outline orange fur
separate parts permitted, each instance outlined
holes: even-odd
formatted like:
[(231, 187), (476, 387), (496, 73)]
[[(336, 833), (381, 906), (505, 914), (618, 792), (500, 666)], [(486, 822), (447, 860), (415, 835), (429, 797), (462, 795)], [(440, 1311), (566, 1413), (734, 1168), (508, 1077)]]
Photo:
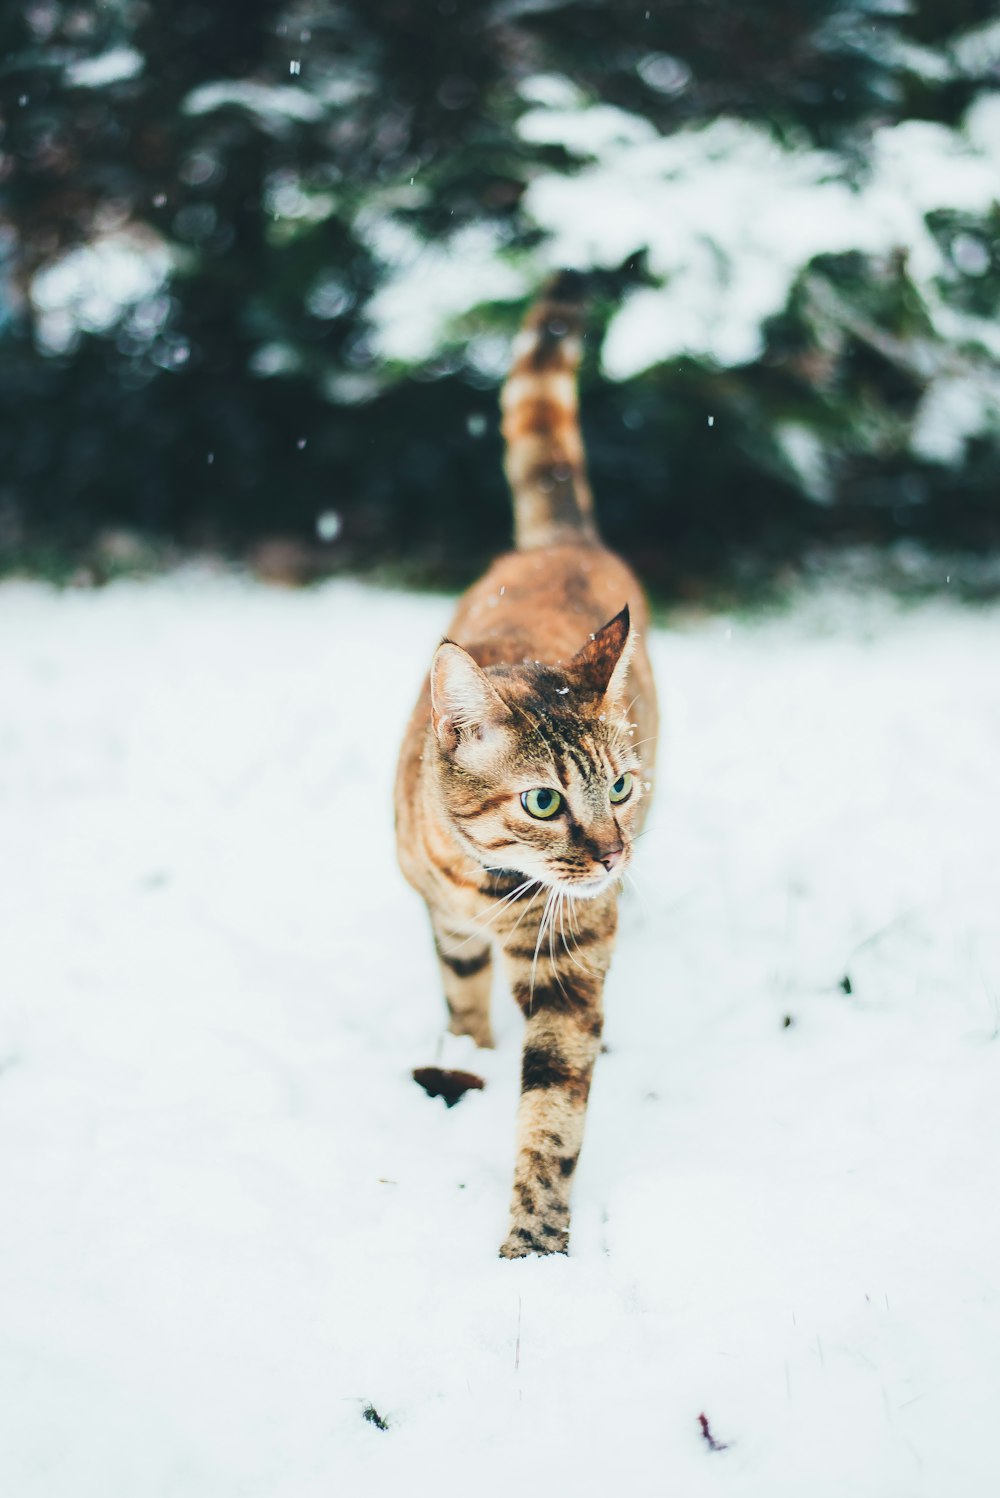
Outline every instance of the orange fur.
[[(582, 330), (575, 284), (565, 275), (554, 282), (526, 318), (503, 397), (506, 467), (514, 498), (516, 550), (499, 558), (461, 600), (406, 731), (397, 773), (396, 808), (400, 867), (428, 905), (452, 1029), (488, 1046), (491, 959), (498, 952), (526, 1021), (514, 1191), (504, 1256), (564, 1251), (568, 1245), (570, 1184), (581, 1142), (590, 1077), (600, 1044), (604, 979), (615, 943), (619, 875), (626, 869), (652, 790), (657, 718), (654, 684), (645, 642), (647, 611), (636, 577), (598, 540), (577, 419), (575, 380)], [(539, 788), (557, 812), (533, 819), (524, 798)]]

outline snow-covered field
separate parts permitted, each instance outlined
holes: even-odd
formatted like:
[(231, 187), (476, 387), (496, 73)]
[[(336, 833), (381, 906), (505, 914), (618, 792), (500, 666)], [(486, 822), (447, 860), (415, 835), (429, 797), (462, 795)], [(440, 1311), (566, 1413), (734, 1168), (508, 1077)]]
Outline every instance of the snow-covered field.
[(778, 1498), (985, 1498), (1000, 1491), (1000, 953), (997, 852), (1000, 842), (1000, 611), (819, 593), (772, 619), (713, 618), (657, 633), (655, 651), (667, 723), (660, 805), (636, 869), (644, 899), (627, 902), (576, 1195), (571, 1257), (499, 1262), (511, 1170), (520, 1018), (498, 993), (499, 1050), (471, 1059), (488, 1083), (449, 1112), (409, 1077), (439, 1055), (443, 1010), (422, 909), (394, 867), (390, 791), (397, 737), (449, 605), (343, 583), (295, 594), (193, 571), (79, 594), (12, 582), (0, 588), (0, 1493), (15, 1498), (363, 1498), (440, 1492)]

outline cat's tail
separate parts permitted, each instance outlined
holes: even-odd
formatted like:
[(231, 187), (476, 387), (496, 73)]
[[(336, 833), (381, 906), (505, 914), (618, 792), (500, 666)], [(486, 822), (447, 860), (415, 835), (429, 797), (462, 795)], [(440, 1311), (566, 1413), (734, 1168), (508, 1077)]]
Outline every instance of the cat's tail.
[(582, 350), (584, 282), (581, 274), (565, 270), (554, 277), (531, 308), (514, 343), (514, 360), (501, 397), (506, 455), (505, 469), (513, 495), (516, 545), (521, 551), (566, 542), (594, 541), (597, 537), (578, 416), (577, 371)]

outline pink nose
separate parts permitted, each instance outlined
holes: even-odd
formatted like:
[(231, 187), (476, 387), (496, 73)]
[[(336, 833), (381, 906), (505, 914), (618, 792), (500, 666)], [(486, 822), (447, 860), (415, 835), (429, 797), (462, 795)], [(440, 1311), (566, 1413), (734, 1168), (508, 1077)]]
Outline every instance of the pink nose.
[(623, 853), (623, 847), (620, 845), (606, 850), (597, 856), (597, 861), (601, 863), (608, 872), (611, 872), (620, 861)]

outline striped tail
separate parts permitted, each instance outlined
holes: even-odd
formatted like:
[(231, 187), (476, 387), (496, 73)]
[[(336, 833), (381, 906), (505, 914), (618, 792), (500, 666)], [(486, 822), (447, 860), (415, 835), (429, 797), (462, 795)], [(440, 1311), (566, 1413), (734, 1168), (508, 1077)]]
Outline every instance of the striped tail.
[(506, 455), (506, 472), (513, 496), (516, 546), (521, 550), (597, 539), (578, 417), (576, 373), (582, 349), (582, 276), (565, 270), (554, 277), (529, 312), (514, 345), (514, 359), (501, 399)]

